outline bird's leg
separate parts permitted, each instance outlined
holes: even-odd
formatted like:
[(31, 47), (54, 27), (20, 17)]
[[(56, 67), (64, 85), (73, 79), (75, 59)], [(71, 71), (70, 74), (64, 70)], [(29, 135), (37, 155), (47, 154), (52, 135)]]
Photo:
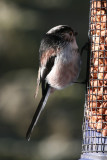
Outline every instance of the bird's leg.
[(85, 51), (83, 50), (89, 51), (89, 42), (86, 42), (82, 48), (80, 54), (82, 57), (82, 53)]
[[(87, 53), (89, 53), (90, 44), (89, 41), (85, 43), (81, 50), (80, 54), (82, 57), (82, 55), (85, 49), (87, 52)], [(87, 75), (85, 81), (81, 82), (74, 82), (74, 83), (87, 84), (88, 80)], [(89, 57), (89, 55), (90, 54), (87, 55), (87, 59), (89, 59), (88, 55)]]
[(87, 83), (86, 79), (85, 81), (77, 82), (72, 82), (75, 84), (87, 84)]

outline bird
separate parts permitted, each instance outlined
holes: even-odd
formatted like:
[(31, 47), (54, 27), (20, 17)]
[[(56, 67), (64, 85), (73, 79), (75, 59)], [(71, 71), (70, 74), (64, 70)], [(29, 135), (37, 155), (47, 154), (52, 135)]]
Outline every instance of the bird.
[(81, 57), (78, 46), (76, 40), (76, 36), (78, 33), (73, 30), (69, 25), (59, 25), (52, 28), (47, 32), (46, 32), (41, 41), (39, 51), (39, 67), (37, 81), (37, 85), (35, 95), (36, 99), (39, 91), (40, 84), (41, 85), (42, 93), (42, 97), (37, 108), (26, 134), (26, 138), (29, 142), (31, 135), (31, 134), (38, 120), (40, 115), (44, 108), (47, 102), (49, 95), (55, 91), (56, 90), (61, 90), (65, 88), (70, 85), (74, 84), (77, 80), (79, 76), (81, 65)]

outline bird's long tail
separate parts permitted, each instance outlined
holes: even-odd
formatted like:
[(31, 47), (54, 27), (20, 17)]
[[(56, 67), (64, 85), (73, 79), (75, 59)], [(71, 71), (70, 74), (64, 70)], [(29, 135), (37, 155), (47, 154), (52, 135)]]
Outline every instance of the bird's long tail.
[(49, 84), (46, 88), (46, 92), (45, 93), (42, 97), (38, 106), (32, 120), (30, 125), (26, 134), (26, 138), (29, 142), (31, 134), (34, 128), (34, 127), (36, 124), (41, 113), (45, 106), (47, 101), (50, 94), (51, 87), (50, 89)]

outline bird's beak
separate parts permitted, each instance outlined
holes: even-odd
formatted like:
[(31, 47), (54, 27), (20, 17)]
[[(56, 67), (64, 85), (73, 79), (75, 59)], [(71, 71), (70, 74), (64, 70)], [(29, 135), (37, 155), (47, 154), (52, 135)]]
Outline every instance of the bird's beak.
[(74, 32), (74, 35), (77, 36), (78, 34), (78, 32)]

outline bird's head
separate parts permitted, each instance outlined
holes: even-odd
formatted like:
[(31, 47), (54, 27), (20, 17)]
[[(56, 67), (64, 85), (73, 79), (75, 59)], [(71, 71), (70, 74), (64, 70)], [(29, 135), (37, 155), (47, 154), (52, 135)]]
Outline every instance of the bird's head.
[(70, 26), (66, 25), (59, 25), (55, 27), (54, 27), (47, 32), (46, 34), (49, 35), (56, 35), (64, 38), (65, 40), (72, 41), (73, 39), (77, 34), (77, 32), (74, 32), (74, 31)]

